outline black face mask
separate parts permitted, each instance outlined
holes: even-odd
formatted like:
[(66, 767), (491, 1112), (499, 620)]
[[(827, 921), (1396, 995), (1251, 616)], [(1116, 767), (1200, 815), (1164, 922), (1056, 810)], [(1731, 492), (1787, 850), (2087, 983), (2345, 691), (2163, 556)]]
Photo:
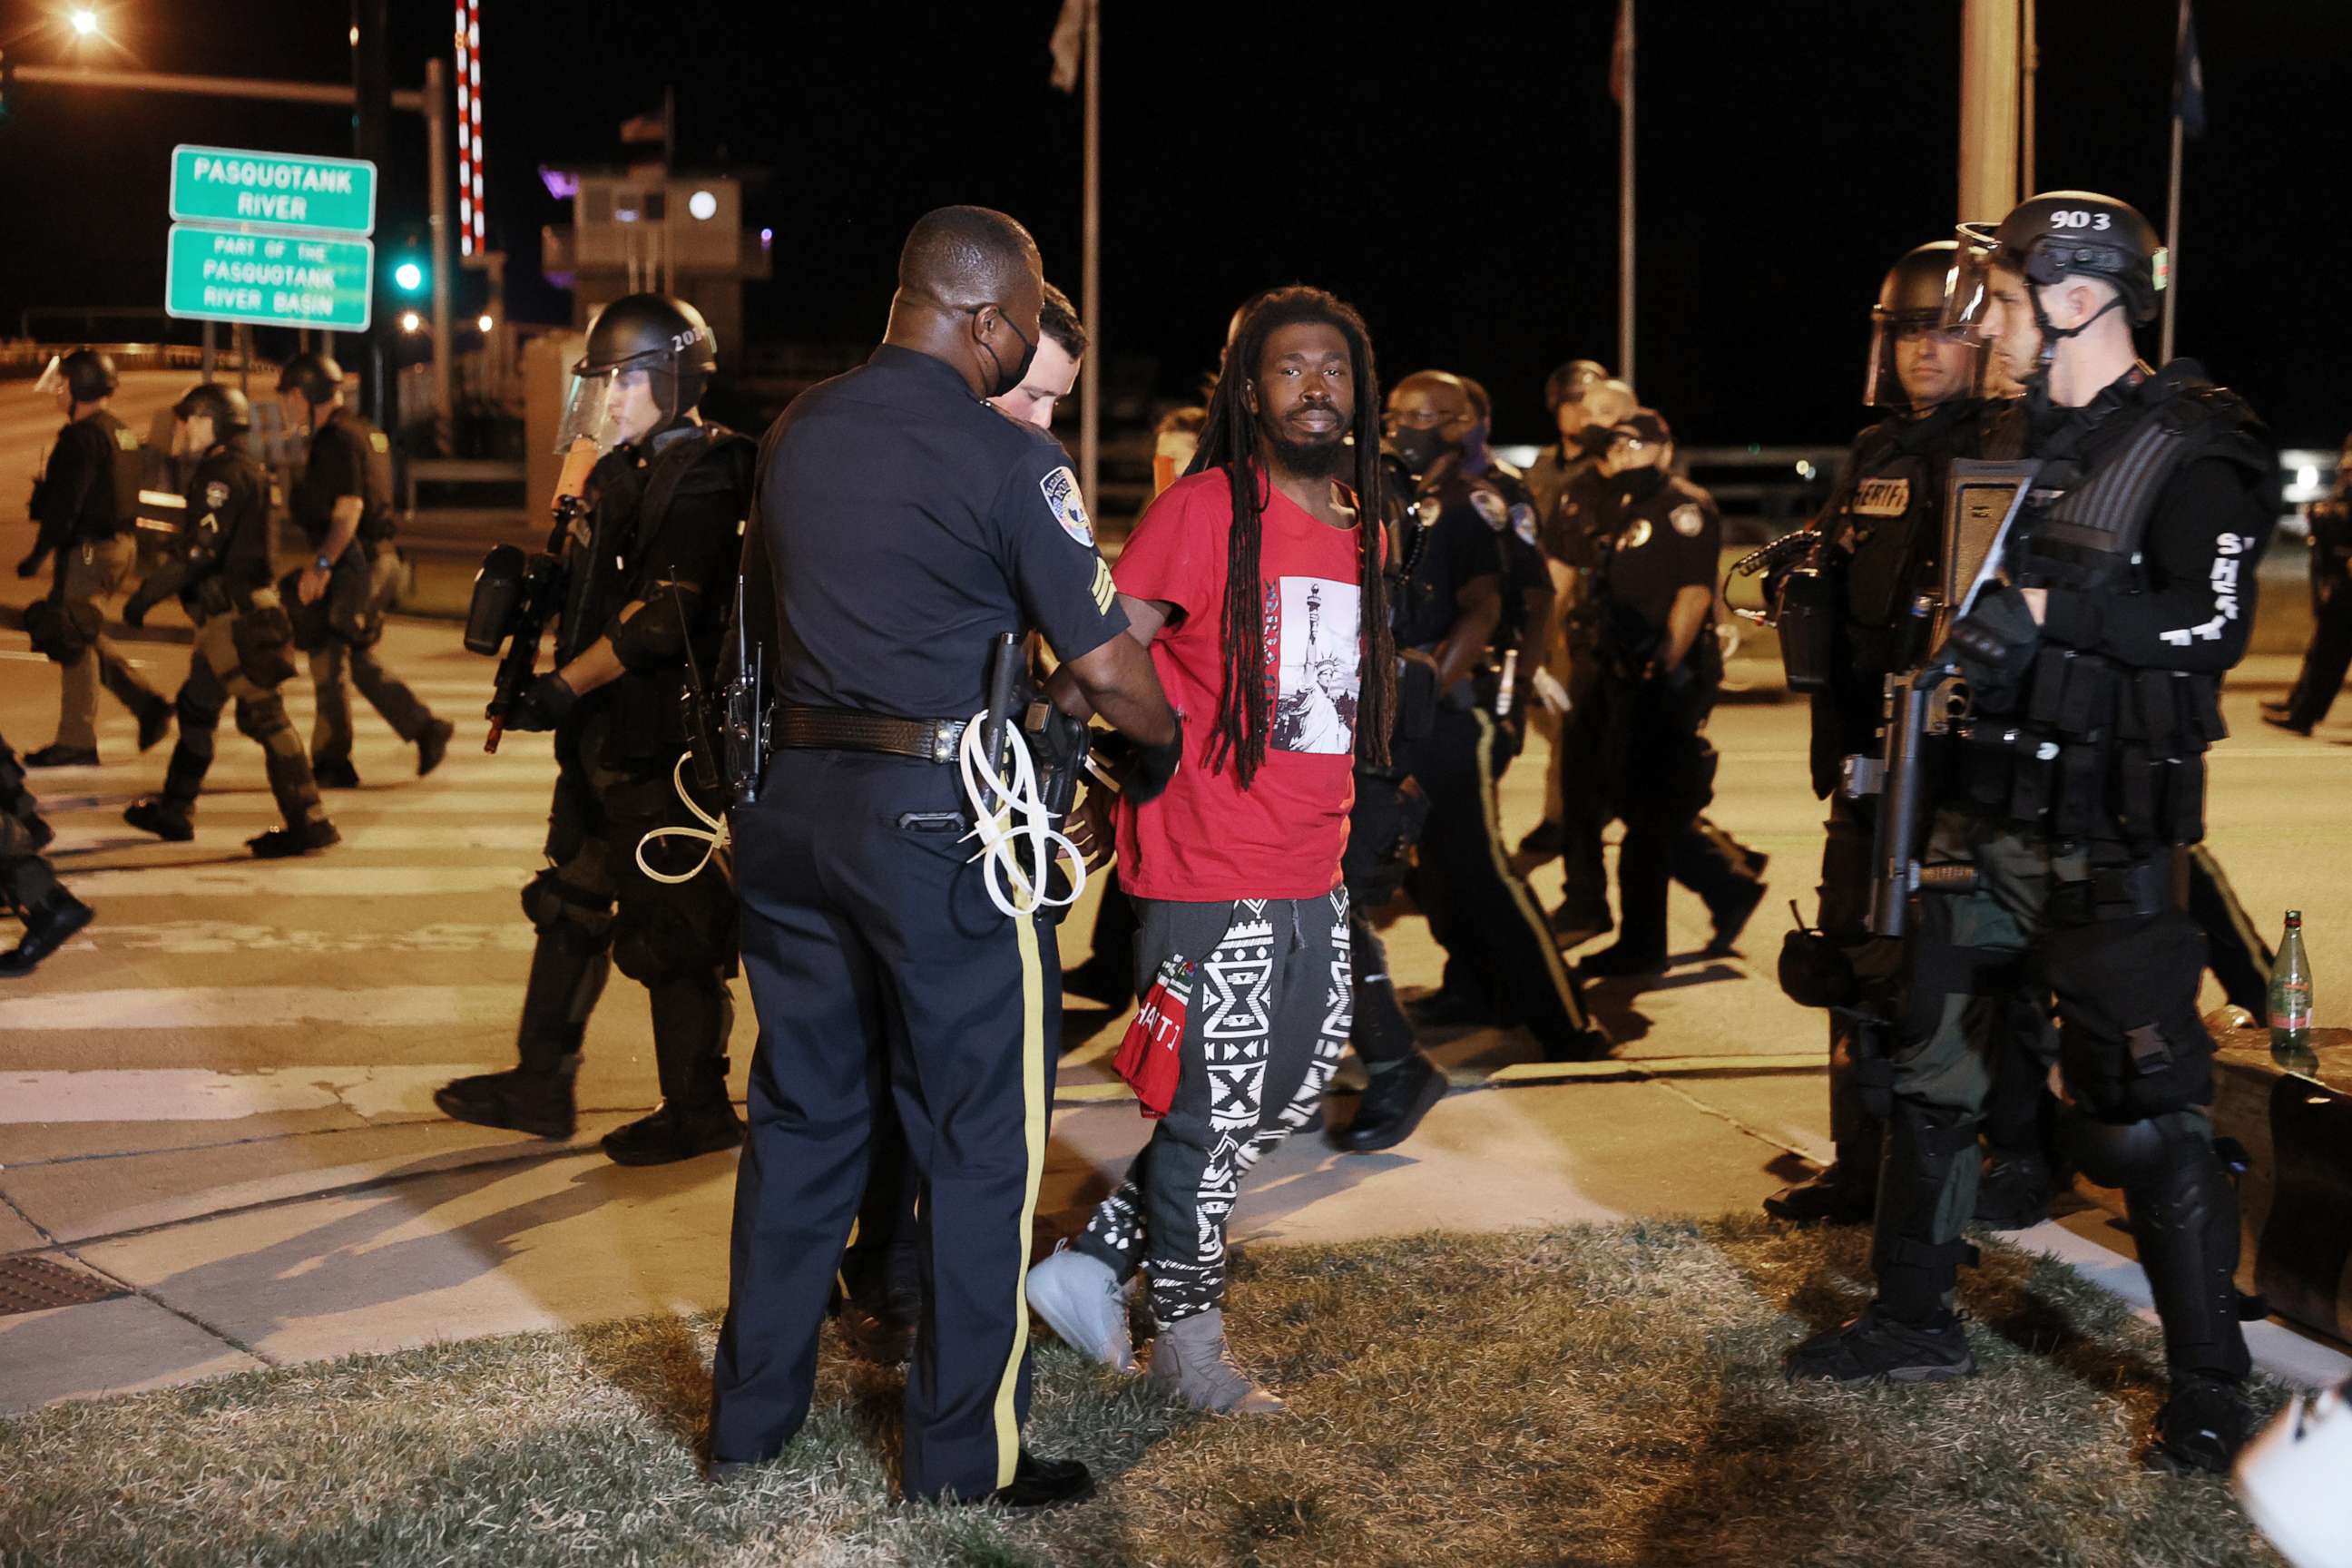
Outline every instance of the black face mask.
[(1454, 444), (1446, 442), (1434, 429), (1399, 425), (1390, 438), (1391, 445), (1415, 476), (1423, 475), (1445, 455), (1454, 449)]
[(1024, 344), (1024, 352), (1018, 362), (1008, 373), (992, 346), (983, 341), (980, 345), (987, 351), (997, 368), (996, 381), (987, 395), (992, 398), (1008, 395), (1021, 385), (1033, 364), (1037, 350), (1037, 343), (1026, 337), (1000, 306), (1000, 318)]

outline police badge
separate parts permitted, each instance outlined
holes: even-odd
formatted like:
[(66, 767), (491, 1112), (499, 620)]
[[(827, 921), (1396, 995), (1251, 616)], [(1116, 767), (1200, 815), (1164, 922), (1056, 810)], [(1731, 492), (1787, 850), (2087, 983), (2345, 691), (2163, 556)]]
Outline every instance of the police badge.
[(1498, 531), (1505, 526), (1508, 517), (1508, 508), (1502, 496), (1492, 489), (1475, 485), (1469, 491), (1469, 500), (1474, 509), (1491, 530)]
[(1675, 532), (1685, 538), (1697, 538), (1705, 527), (1705, 513), (1697, 504), (1686, 502), (1674, 509), (1668, 518)]
[(230, 488), (226, 483), (215, 480), (205, 484), (205, 503), (207, 510), (216, 510), (225, 505), (231, 493)]

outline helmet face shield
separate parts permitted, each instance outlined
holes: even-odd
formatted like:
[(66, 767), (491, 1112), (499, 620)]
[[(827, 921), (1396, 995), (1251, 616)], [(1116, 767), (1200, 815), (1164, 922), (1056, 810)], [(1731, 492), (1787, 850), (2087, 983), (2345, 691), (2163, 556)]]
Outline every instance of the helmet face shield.
[(1983, 392), (1985, 342), (1964, 329), (1946, 326), (1935, 316), (1921, 312), (1892, 313), (1874, 310), (1864, 397), (1867, 406), (1894, 409), (1925, 409), (1958, 397), (1976, 396)]
[(1946, 288), (1940, 326), (1981, 341), (1986, 335), (1985, 327), (1991, 293), (1994, 252), (1964, 225), (1961, 240)]
[(35, 384), (34, 390), (37, 395), (51, 395), (66, 387), (67, 384), (62, 367), (63, 356), (53, 354)]
[(678, 379), (672, 362), (644, 359), (592, 369), (583, 363), (575, 366), (553, 450), (567, 453), (579, 438), (588, 438), (602, 453), (641, 440), (679, 416)]

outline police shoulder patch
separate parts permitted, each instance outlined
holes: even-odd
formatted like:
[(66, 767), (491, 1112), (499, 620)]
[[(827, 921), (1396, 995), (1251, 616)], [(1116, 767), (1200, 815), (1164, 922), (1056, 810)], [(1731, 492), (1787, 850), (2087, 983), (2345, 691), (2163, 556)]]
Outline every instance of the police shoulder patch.
[(1669, 520), (1676, 533), (1686, 538), (1697, 538), (1704, 530), (1706, 520), (1703, 509), (1696, 503), (1686, 502), (1674, 509), (1669, 515)]
[(1535, 512), (1531, 505), (1521, 503), (1509, 508), (1509, 521), (1514, 532), (1525, 544), (1535, 545), (1538, 541), (1538, 531)]
[(216, 480), (206, 483), (205, 494), (205, 504), (208, 510), (216, 510), (223, 506), (230, 497), (231, 489), (226, 483)]
[(1499, 531), (1504, 527), (1508, 518), (1508, 508), (1501, 494), (1485, 485), (1475, 485), (1468, 491), (1470, 504), (1490, 529)]
[(1066, 533), (1082, 546), (1093, 549), (1096, 540), (1075, 474), (1065, 465), (1057, 467), (1040, 479), (1040, 488), (1054, 520)]
[(1615, 542), (1618, 550), (1638, 549), (1645, 545), (1653, 536), (1653, 526), (1649, 518), (1637, 518)]

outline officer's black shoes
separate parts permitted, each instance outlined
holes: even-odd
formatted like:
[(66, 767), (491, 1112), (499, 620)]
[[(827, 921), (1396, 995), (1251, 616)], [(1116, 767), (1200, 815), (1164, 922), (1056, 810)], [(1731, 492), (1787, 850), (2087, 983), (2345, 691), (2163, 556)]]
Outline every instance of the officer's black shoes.
[(144, 752), (152, 749), (171, 729), (174, 714), (173, 704), (160, 699), (142, 710), (137, 716), (137, 742), (139, 751)]
[(100, 759), (96, 747), (74, 748), (54, 743), (25, 754), (21, 760), (26, 767), (34, 769), (98, 765)]
[(1972, 1374), (1977, 1367), (1958, 1319), (1947, 1312), (1936, 1326), (1914, 1327), (1886, 1317), (1874, 1302), (1852, 1321), (1811, 1338), (1789, 1352), (1783, 1367), (1789, 1380), (1823, 1379), (1842, 1383), (1919, 1383), (1945, 1381)]
[(1024, 1448), (1018, 1454), (1014, 1478), (1010, 1484), (981, 1496), (952, 1500), (969, 1504), (990, 1504), (1017, 1510), (1047, 1510), (1083, 1502), (1093, 1496), (1096, 1489), (1092, 1475), (1080, 1461), (1046, 1459), (1034, 1456)]
[(315, 783), (321, 789), (358, 789), (361, 782), (354, 766), (348, 757), (313, 760), (312, 771)]
[(1370, 1076), (1352, 1121), (1334, 1137), (1338, 1146), (1349, 1152), (1370, 1152), (1392, 1148), (1409, 1137), (1449, 1088), (1446, 1075), (1418, 1050), (1409, 1053), (1401, 1063)]
[(1491, 1005), (1456, 991), (1443, 988), (1405, 1004), (1404, 1010), (1414, 1026), (1424, 1028), (1492, 1027), (1500, 1022)]
[(1566, 834), (1565, 826), (1560, 820), (1546, 818), (1522, 837), (1509, 860), (1510, 868), (1522, 878), (1559, 857), (1564, 852)]
[(869, 1304), (852, 1298), (842, 1302), (835, 1321), (846, 1346), (859, 1358), (881, 1365), (900, 1365), (908, 1361), (919, 1321), (921, 1303), (918, 1290), (893, 1290), (878, 1304)]
[(1975, 1199), (1973, 1218), (1997, 1230), (2026, 1229), (2047, 1219), (2054, 1185), (2049, 1166), (2038, 1152), (1995, 1153), (1987, 1160)]
[(1835, 1164), (1763, 1200), (1764, 1210), (1774, 1217), (1798, 1225), (1850, 1225), (1869, 1223), (1874, 1216), (1875, 1199), (1874, 1173), (1853, 1173), (1841, 1163)]
[(678, 1108), (665, 1100), (652, 1114), (612, 1131), (602, 1141), (603, 1151), (616, 1163), (628, 1166), (646, 1166), (672, 1163), (740, 1146), (744, 1137), (743, 1126), (728, 1100), (723, 1099), (694, 1108)]
[(1598, 910), (1584, 909), (1565, 901), (1550, 917), (1550, 924), (1556, 940), (1563, 950), (1571, 950), (1609, 933), (1614, 927), (1613, 919), (1605, 905)]
[(186, 812), (158, 797), (149, 796), (136, 801), (123, 811), (123, 821), (168, 842), (186, 842), (194, 837), (193, 823)]
[(454, 724), (446, 721), (434, 720), (417, 738), (418, 758), (416, 772), (419, 777), (428, 776), (442, 763), (456, 732)]
[(532, 1071), (519, 1068), (500, 1072), (460, 1078), (436, 1090), (434, 1100), (440, 1110), (454, 1120), (485, 1127), (519, 1131), (551, 1140), (567, 1140), (574, 1131), (573, 1074), (571, 1070)]
[(1713, 921), (1713, 937), (1706, 952), (1709, 957), (1726, 956), (1736, 951), (1737, 941), (1765, 896), (1767, 887), (1760, 879), (1742, 882), (1716, 907), (1710, 910)]
[(0, 977), (15, 977), (31, 973), (39, 963), (90, 921), (94, 911), (60, 887), (26, 914), (23, 938), (15, 949), (0, 953)]
[(1131, 964), (1107, 960), (1097, 953), (1063, 973), (1062, 984), (1066, 994), (1115, 1007), (1122, 1007), (1134, 1000)]
[(2190, 1372), (2175, 1378), (2170, 1397), (2158, 1415), (2154, 1437), (2143, 1458), (2148, 1468), (2177, 1475), (2199, 1471), (2226, 1476), (2251, 1433), (2253, 1416), (2235, 1383)]
[(1595, 1023), (1581, 1030), (1573, 1032), (1560, 1039), (1542, 1041), (1544, 1059), (1549, 1062), (1598, 1061), (1609, 1058), (1615, 1049), (1615, 1042), (1604, 1026)]
[[(2286, 711), (2273, 712), (2266, 710), (2260, 715), (2264, 723), (2300, 736), (2310, 736), (2314, 726), (2309, 722), (2297, 720)], [(26, 757), (27, 765), (38, 766), (42, 765), (30, 757)]]
[(1664, 973), (1667, 966), (1667, 955), (1663, 952), (1645, 952), (1630, 947), (1622, 942), (1579, 961), (1574, 967), (1579, 976), (1585, 979), (1655, 976)]
[(324, 819), (290, 827), (283, 826), (267, 830), (246, 842), (255, 858), (267, 859), (294, 858), (325, 849), (341, 842), (339, 831), (331, 821)]

